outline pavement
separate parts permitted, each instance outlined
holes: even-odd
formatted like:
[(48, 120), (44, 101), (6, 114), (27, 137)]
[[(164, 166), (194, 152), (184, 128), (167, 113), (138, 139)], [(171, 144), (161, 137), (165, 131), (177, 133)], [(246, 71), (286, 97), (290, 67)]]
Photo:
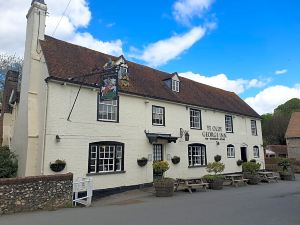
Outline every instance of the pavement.
[(226, 187), (222, 190), (215, 191), (213, 190), (207, 192), (197, 191), (192, 194), (182, 191), (176, 192), (173, 197), (165, 198), (158, 198), (154, 196), (152, 188), (131, 191), (111, 196), (94, 201), (92, 206), (87, 208), (74, 208), (62, 209), (55, 211), (43, 211), (5, 215), (0, 217), (0, 225), (158, 225), (162, 224), (183, 225), (294, 225), (300, 225), (300, 175), (296, 175), (296, 181), (280, 181), (277, 183), (263, 183), (258, 185), (239, 187)]

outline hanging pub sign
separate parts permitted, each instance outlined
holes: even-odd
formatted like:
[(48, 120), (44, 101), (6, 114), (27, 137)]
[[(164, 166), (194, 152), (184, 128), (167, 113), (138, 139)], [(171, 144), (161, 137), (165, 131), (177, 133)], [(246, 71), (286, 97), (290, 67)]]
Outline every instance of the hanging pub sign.
[(202, 134), (203, 137), (207, 140), (225, 140), (227, 136), (225, 135), (227, 134), (222, 131), (222, 127), (216, 126), (207, 126), (207, 131), (203, 131)]
[(100, 85), (100, 99), (103, 100), (116, 100), (118, 96), (118, 73), (112, 71), (112, 73), (108, 73), (104, 74), (101, 76)]

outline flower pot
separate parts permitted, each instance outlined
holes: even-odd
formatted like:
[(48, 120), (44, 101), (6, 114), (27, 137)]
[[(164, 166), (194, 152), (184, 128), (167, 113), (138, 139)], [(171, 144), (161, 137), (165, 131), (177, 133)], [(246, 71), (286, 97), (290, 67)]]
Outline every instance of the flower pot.
[(254, 174), (244, 173), (244, 177), (245, 179), (249, 179), (249, 181), (247, 183), (251, 185), (256, 185), (261, 181), (259, 176), (258, 174)]
[(143, 167), (147, 164), (148, 160), (147, 158), (143, 158), (141, 159), (137, 159), (137, 164), (141, 167)]
[(173, 164), (178, 164), (180, 161), (180, 157), (173, 157), (171, 160)]
[(54, 172), (60, 172), (65, 169), (66, 164), (60, 163), (51, 163), (50, 165), (50, 169)]
[(223, 189), (223, 179), (214, 179), (216, 180), (212, 180), (208, 181), (209, 185), (209, 188), (215, 190), (219, 190)]
[(280, 179), (283, 180), (290, 181), (294, 181), (295, 179), (295, 177), (293, 173), (291, 173), (281, 172), (280, 175)]
[(154, 181), (154, 183), (155, 193), (156, 197), (169, 197), (173, 196), (174, 190), (174, 180), (170, 178), (164, 178)]

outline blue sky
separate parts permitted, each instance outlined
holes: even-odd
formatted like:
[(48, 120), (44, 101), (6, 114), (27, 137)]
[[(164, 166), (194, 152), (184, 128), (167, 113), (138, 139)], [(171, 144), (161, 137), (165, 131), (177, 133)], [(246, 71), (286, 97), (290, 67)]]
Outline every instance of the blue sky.
[[(300, 59), (300, 15), (299, 11), (300, 1), (296, 0), (281, 1), (267, 0), (245, 0), (241, 1), (231, 0), (200, 0), (128, 1), (120, 1), (72, 0), (54, 36), (61, 39), (114, 55), (124, 54), (127, 59), (168, 72), (177, 72), (181, 75), (200, 82), (235, 92), (256, 110), (260, 113), (271, 112), (278, 105), (293, 97), (300, 97), (299, 65)], [(46, 33), (51, 35), (63, 12), (69, 0), (62, 0), (59, 6), (55, 0), (45, 0), (48, 6), (49, 16), (47, 20)], [(0, 3), (0, 12), (4, 9), (1, 4), (10, 4), (16, 7), (18, 0), (9, 0), (8, 3)], [(30, 5), (30, 0), (26, 0), (22, 8), (25, 15)], [(0, 19), (0, 25), (5, 24), (4, 19)], [(8, 51), (0, 48), (0, 52)], [(26, 21), (24, 17), (24, 25)]]

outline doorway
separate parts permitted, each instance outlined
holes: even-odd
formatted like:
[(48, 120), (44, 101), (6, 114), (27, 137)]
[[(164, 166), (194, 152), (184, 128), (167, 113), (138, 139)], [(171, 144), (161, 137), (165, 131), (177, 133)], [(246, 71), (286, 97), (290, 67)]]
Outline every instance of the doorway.
[[(163, 148), (162, 144), (153, 144), (153, 162), (158, 161), (162, 161), (163, 159)], [(158, 179), (159, 178), (163, 176), (161, 175), (163, 174), (159, 173), (153, 171), (153, 177), (154, 179)]]
[(243, 162), (247, 162), (247, 147), (241, 147), (241, 159)]

